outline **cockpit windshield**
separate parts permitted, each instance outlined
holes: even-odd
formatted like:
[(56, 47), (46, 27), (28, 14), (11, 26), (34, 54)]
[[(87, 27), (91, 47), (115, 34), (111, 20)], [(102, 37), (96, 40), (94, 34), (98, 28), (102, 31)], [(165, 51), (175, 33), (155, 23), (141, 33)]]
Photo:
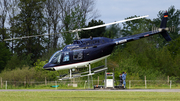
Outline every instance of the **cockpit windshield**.
[(53, 54), (49, 61), (49, 63), (55, 64), (59, 64), (61, 59), (61, 53), (62, 55), (61, 51), (57, 51), (57, 52)]

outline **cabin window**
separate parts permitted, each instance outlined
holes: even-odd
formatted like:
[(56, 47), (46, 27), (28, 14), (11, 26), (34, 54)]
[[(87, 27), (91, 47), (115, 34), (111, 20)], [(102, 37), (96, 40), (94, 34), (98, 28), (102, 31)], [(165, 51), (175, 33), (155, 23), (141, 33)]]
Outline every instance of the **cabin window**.
[(57, 64), (60, 63), (61, 57), (61, 51), (57, 51), (57, 52), (53, 54), (49, 61), (49, 63)]
[(83, 58), (83, 51), (74, 51), (73, 54), (73, 60), (82, 60)]
[(64, 55), (63, 62), (68, 62), (69, 60), (69, 52), (65, 52)]

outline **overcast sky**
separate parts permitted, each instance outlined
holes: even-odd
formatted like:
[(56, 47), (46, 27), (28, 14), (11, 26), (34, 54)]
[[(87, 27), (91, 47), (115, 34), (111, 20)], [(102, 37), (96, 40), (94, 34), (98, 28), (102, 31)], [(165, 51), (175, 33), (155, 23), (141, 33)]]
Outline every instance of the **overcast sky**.
[(164, 10), (162, 11), (168, 10), (169, 7), (173, 5), (175, 6), (175, 9), (180, 9), (180, 0), (96, 0), (96, 8), (97, 8), (100, 15), (102, 15), (96, 20), (100, 20), (99, 19), (106, 23), (110, 23), (116, 21), (124, 20), (124, 18), (125, 18), (136, 15), (138, 16), (149, 15), (149, 17), (147, 18), (154, 19), (152, 18), (157, 18), (157, 15), (160, 10)]

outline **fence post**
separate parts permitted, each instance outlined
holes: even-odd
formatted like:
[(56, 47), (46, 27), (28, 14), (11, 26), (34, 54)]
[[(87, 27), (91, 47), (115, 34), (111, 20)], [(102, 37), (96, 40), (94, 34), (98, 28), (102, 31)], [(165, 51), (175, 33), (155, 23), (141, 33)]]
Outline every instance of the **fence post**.
[(6, 91), (7, 89), (7, 80), (6, 82)]
[(93, 78), (91, 74), (92, 85), (93, 87)]
[(98, 77), (98, 86), (99, 84), (99, 75)]
[(170, 90), (171, 88), (172, 80), (170, 80)]
[(147, 88), (146, 79), (146, 75), (145, 78), (145, 88)]
[(129, 79), (129, 90), (131, 86), (131, 81)]
[(85, 90), (86, 84), (87, 80), (86, 82), (85, 80), (84, 88)]
[(1, 78), (1, 89), (2, 87), (2, 76)]
[(26, 85), (26, 78), (24, 81), (24, 88)]

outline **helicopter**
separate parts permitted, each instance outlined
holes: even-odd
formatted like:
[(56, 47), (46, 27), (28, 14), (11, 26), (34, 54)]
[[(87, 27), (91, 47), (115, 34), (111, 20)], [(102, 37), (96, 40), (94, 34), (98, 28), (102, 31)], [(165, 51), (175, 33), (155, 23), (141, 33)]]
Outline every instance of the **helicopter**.
[[(151, 31), (146, 32), (134, 35), (124, 37), (113, 39), (108, 38), (104, 37), (93, 37), (80, 39), (78, 35), (78, 31), (95, 29), (96, 28), (103, 27), (109, 25), (115, 24), (117, 23), (129, 21), (143, 18), (149, 16), (143, 16), (130, 19), (128, 19), (107, 24), (95, 26), (87, 28), (83, 28), (74, 30), (67, 31), (70, 32), (76, 32), (78, 40), (74, 40), (72, 44), (68, 45), (66, 45), (63, 49), (58, 51), (53, 54), (49, 60), (49, 62), (43, 66), (43, 69), (47, 70), (54, 71), (69, 69), (70, 71), (70, 79), (72, 75), (72, 70), (76, 69), (81, 68), (89, 67), (87, 72), (90, 73), (87, 75), (93, 75), (91, 67), (91, 64), (95, 63), (101, 60), (105, 59), (110, 56), (112, 52), (114, 47), (117, 45), (123, 44), (128, 42), (137, 40), (143, 38), (158, 34), (160, 34), (164, 37), (166, 41), (171, 41), (171, 39), (167, 31), (171, 29), (167, 28), (166, 27), (166, 26), (168, 18), (168, 14), (167, 10), (164, 14), (164, 15), (161, 22), (160, 28), (157, 28)], [(17, 38), (14, 39), (20, 39), (25, 38), (36, 37), (40, 35), (35, 35), (37, 36), (29, 36)], [(11, 39), (5, 39), (8, 40), (13, 40)], [(105, 67), (104, 71), (106, 69)]]
[(91, 64), (95, 63), (106, 58), (110, 56), (112, 52), (114, 47), (121, 44), (147, 37), (157, 34), (161, 34), (165, 39), (167, 41), (171, 41), (171, 39), (167, 32), (168, 28), (166, 28), (166, 24), (168, 19), (168, 14), (169, 13), (165, 12), (161, 22), (160, 28), (157, 29), (152, 31), (147, 32), (129, 36), (124, 37), (115, 39), (112, 39), (104, 37), (93, 37), (76, 40), (71, 44), (66, 46), (61, 50), (58, 51), (53, 54), (49, 61), (46, 65), (44, 65), (43, 69), (47, 70), (51, 70), (55, 71), (59, 70), (70, 69), (70, 73), (71, 73), (71, 69), (83, 68), (84, 67), (89, 67), (89, 75), (91, 75)]

